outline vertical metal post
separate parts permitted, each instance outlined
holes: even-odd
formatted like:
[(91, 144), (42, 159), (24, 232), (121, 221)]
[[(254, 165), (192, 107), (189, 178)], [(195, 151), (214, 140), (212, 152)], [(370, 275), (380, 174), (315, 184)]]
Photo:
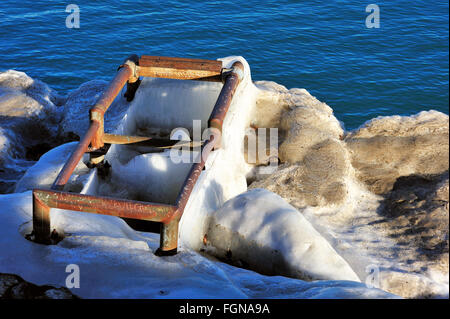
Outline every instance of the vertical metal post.
[(44, 244), (50, 244), (50, 237), (51, 233), (50, 228), (50, 207), (46, 206), (38, 197), (33, 190), (33, 230), (36, 242)]
[(155, 253), (158, 256), (168, 256), (175, 255), (177, 252), (178, 236), (179, 218), (175, 218), (167, 222), (161, 224), (160, 239), (160, 246)]

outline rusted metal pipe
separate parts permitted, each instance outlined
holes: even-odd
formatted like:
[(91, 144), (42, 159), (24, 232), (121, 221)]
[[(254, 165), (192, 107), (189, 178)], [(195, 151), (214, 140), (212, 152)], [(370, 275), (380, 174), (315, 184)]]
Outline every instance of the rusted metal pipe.
[(110, 144), (132, 144), (136, 145), (147, 143), (160, 148), (169, 148), (181, 142), (139, 137), (104, 134), (104, 114), (127, 81), (133, 83), (139, 80), (139, 75), (180, 79), (203, 80), (226, 80), (209, 119), (209, 127), (212, 131), (212, 136), (204, 143), (187, 142), (192, 147), (201, 145), (200, 161), (192, 166), (174, 205), (160, 204), (78, 194), (52, 190), (45, 190), (37, 189), (33, 190), (33, 226), (36, 242), (50, 243), (50, 208), (55, 208), (116, 216), (126, 218), (156, 221), (162, 223), (160, 245), (157, 254), (162, 255), (176, 254), (177, 246), (179, 221), (183, 213), (193, 189), (201, 174), (211, 150), (219, 145), (223, 122), (236, 89), (243, 76), (243, 65), (239, 62), (234, 63), (232, 69), (222, 73), (222, 62), (216, 61), (142, 56), (139, 60), (134, 56), (128, 59), (120, 68), (116, 75), (95, 105), (90, 111), (91, 124), (88, 131), (79, 144), (59, 174), (51, 189), (62, 189), (67, 182), (76, 166), (86, 151), (95, 152), (94, 156), (103, 156)]
[(34, 240), (39, 243), (46, 244), (50, 244), (50, 234), (51, 236), (50, 227), (50, 207), (44, 204), (35, 193), (33, 190), (33, 232), (35, 237)]
[(83, 138), (78, 144), (77, 147), (63, 167), (55, 181), (50, 189), (57, 190), (62, 190), (72, 174), (74, 170), (83, 156), (87, 150), (94, 136), (97, 132), (99, 128), (99, 124), (96, 122), (91, 122), (90, 126), (87, 132)]
[(127, 82), (134, 73), (133, 69), (128, 64), (124, 64), (119, 69), (112, 81), (109, 83), (108, 87), (104, 90), (102, 94), (94, 106), (91, 111), (95, 110), (103, 114), (105, 113), (111, 104)]
[(139, 77), (137, 66), (133, 61), (137, 57), (132, 56), (123, 64), (119, 68), (118, 72), (108, 86), (104, 91), (94, 106), (90, 110), (90, 121), (99, 123), (99, 127), (91, 142), (93, 148), (101, 148), (104, 144), (103, 140), (104, 130), (104, 115), (114, 100), (128, 81), (132, 83), (138, 81)]
[(191, 168), (183, 184), (183, 186), (176, 200), (175, 204), (176, 210), (171, 212), (161, 226), (160, 248), (157, 250), (156, 255), (161, 256), (169, 256), (177, 253), (178, 239), (178, 232), (179, 222), (195, 185), (205, 165), (207, 159), (217, 139), (217, 135), (212, 135), (209, 140), (208, 140), (202, 145), (200, 154), (200, 162), (194, 164)]
[(220, 81), (221, 81), (222, 61), (204, 60), (196, 59), (176, 58), (152, 56), (142, 56), (139, 61), (139, 65), (138, 69), (141, 76), (149, 77), (166, 78), (186, 80)]
[(61, 209), (92, 213), (136, 219), (147, 220), (158, 222), (167, 222), (168, 218), (177, 207), (171, 205), (112, 198), (73, 193), (58, 191), (35, 189), (33, 192), (33, 197), (38, 204), (38, 209), (44, 206)]
[(175, 146), (180, 147), (189, 147), (191, 148), (200, 147), (202, 143), (198, 141), (191, 141), (173, 140), (157, 138), (138, 136), (126, 136), (122, 135), (110, 134), (104, 133), (104, 143), (109, 144), (130, 145), (137, 146), (146, 146), (164, 149), (169, 149)]
[(186, 206), (188, 200), (199, 177), (205, 165), (207, 159), (217, 140), (217, 135), (212, 135), (209, 140), (204, 143), (201, 149), (200, 156), (200, 161), (192, 166), (184, 182), (181, 190), (176, 200), (175, 205), (177, 207), (177, 211), (175, 213), (171, 218), (180, 218)]
[[(232, 100), (234, 94), (239, 84), (243, 77), (243, 71), (244, 67), (242, 63), (238, 61), (233, 64), (232, 71), (226, 76), (224, 85), (220, 93), (213, 110), (209, 118), (208, 122), (210, 128), (214, 128), (221, 132), (224, 120)], [(216, 142), (218, 147), (220, 144), (220, 140)]]
[(177, 219), (166, 223), (161, 223), (160, 238), (160, 246), (155, 253), (158, 256), (168, 256), (177, 254), (178, 240), (178, 234), (179, 220)]
[[(222, 124), (231, 103), (232, 98), (238, 85), (243, 77), (243, 66), (241, 62), (235, 62), (233, 65), (233, 71), (226, 77), (224, 85), (219, 95), (218, 99), (210, 116), (209, 125), (212, 134), (210, 138), (202, 145), (200, 155), (200, 161), (192, 166), (183, 184), (183, 186), (176, 200), (175, 205), (177, 208), (169, 218), (171, 223), (162, 227), (173, 227), (172, 220), (176, 221), (176, 228), (178, 232), (178, 223), (184, 211), (191, 194), (205, 165), (207, 159), (212, 149), (216, 148), (220, 142), (220, 140), (222, 129)], [(176, 238), (171, 242), (171, 246), (177, 246)], [(161, 236), (161, 247), (166, 244)], [(160, 248), (163, 253), (166, 248)]]
[(110, 83), (106, 90), (102, 94), (98, 101), (90, 111), (90, 117), (91, 121), (99, 124), (99, 127), (91, 142), (93, 148), (100, 148), (104, 145), (103, 141), (104, 129), (104, 115), (107, 110), (115, 98), (119, 93), (127, 82), (129, 78), (133, 75), (133, 71), (130, 66), (126, 65), (121, 67), (115, 77)]

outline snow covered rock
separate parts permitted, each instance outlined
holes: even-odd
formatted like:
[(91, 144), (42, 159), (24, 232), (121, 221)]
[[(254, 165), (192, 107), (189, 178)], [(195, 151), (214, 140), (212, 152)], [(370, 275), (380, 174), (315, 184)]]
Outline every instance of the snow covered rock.
[(296, 208), (310, 206), (322, 206), (342, 203), (347, 197), (348, 189), (345, 180), (350, 173), (351, 167), (350, 157), (344, 143), (341, 141), (344, 131), (339, 121), (334, 117), (332, 109), (324, 103), (319, 101), (303, 89), (294, 89), (288, 90), (284, 87), (271, 82), (262, 81), (256, 83), (258, 90), (258, 97), (256, 103), (256, 110), (252, 122), (254, 126), (277, 127), (279, 131), (279, 158), (283, 165), (271, 175), (258, 176), (249, 188), (265, 188), (278, 194), (290, 202), (295, 201)]
[[(71, 154), (75, 149), (78, 143), (76, 142), (70, 142), (57, 147), (42, 155), (38, 162), (28, 169), (22, 178), (17, 183), (15, 187), (15, 192), (23, 192), (34, 188), (49, 189), (55, 180)], [(81, 160), (76, 167), (70, 179), (66, 185), (65, 190), (70, 191), (80, 192), (84, 185), (85, 180), (79, 176), (89, 174), (89, 169)]]
[(43, 82), (31, 78), (24, 73), (13, 70), (0, 72), (0, 193), (13, 191), (15, 182), (40, 155), (59, 142), (57, 137), (58, 125), (62, 115), (60, 106), (65, 100)]
[(379, 117), (367, 122), (360, 128), (347, 134), (345, 142), (351, 154), (352, 164), (357, 171), (357, 177), (373, 192), (377, 194), (385, 194), (391, 190), (398, 177), (416, 174), (424, 175), (439, 174), (449, 170), (449, 116), (436, 111), (424, 111), (412, 116), (395, 116)]
[(436, 297), (448, 297), (448, 197), (442, 196), (448, 188), (449, 148), (449, 124), (447, 115), (434, 111), (425, 111), (416, 115), (379, 117), (367, 122), (357, 130), (344, 132), (343, 125), (334, 118), (331, 108), (312, 97), (302, 89), (288, 89), (275, 83), (262, 81), (255, 83), (259, 90), (256, 102), (256, 110), (252, 122), (255, 127), (277, 127), (279, 131), (279, 152), (282, 163), (274, 173), (269, 175), (256, 175), (249, 179), (249, 189), (264, 188), (280, 195), (303, 214), (349, 264), (362, 281), (369, 276), (367, 270), (376, 269), (378, 275), (378, 287), (409, 298)]
[(344, 280), (359, 281), (358, 277), (347, 263), (296, 209), (287, 203), (280, 196), (263, 189), (253, 189), (228, 201), (211, 217), (205, 239), (206, 244), (205, 250), (210, 253), (220, 258), (229, 260), (235, 264), (239, 263), (264, 274), (275, 275), (281, 275), (310, 280)]
[[(78, 137), (82, 138), (88, 129), (89, 125), (89, 110), (97, 101), (108, 84), (107, 82), (99, 80), (93, 80), (84, 83), (69, 94), (63, 108), (63, 118), (60, 126), (60, 130), (59, 134), (64, 137), (78, 136)], [(105, 131), (110, 132), (116, 128), (117, 124), (122, 118), (128, 106), (128, 104), (123, 96), (123, 90), (114, 101), (105, 114)]]
[(0, 299), (79, 299), (70, 290), (64, 287), (56, 288), (48, 285), (40, 286), (35, 285), (24, 280), (19, 276), (12, 274), (6, 274), (0, 273)]

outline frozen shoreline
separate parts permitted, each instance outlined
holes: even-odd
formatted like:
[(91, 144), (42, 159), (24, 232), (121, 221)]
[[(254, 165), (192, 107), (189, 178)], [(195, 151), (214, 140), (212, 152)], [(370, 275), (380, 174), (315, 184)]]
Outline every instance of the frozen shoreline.
[[(218, 262), (207, 262), (206, 266), (198, 266), (207, 259), (186, 247), (173, 262), (152, 256), (157, 240), (154, 236), (135, 232), (119, 219), (103, 216), (87, 216), (81, 213), (62, 213), (61, 224), (71, 235), (57, 246), (33, 249), (36, 245), (23, 239), (24, 228), (30, 227), (31, 204), (29, 188), (45, 184), (42, 174), (55, 177), (65, 158), (54, 160), (61, 153), (62, 147), (32, 170), (19, 182), (17, 190), (23, 193), (0, 196), (2, 211), (0, 219), (8, 221), (4, 223), (6, 238), (0, 239), (0, 272), (13, 272), (38, 283), (63, 285), (63, 263), (82, 262), (77, 254), (91, 256), (85, 263), (88, 278), (96, 279), (96, 268), (106, 270), (97, 287), (90, 286), (79, 295), (86, 297), (104, 296), (109, 297), (181, 298), (194, 296), (207, 297), (266, 297), (291, 298), (330, 297), (338, 298), (367, 297), (382, 298), (391, 296), (376, 289), (367, 289), (364, 284), (367, 266), (374, 265), (381, 269), (381, 288), (408, 297), (448, 297), (448, 249), (443, 268), (420, 274), (414, 267), (381, 252), (385, 250), (395, 252), (404, 251), (385, 231), (363, 224), (376, 221), (381, 195), (371, 192), (360, 173), (365, 165), (356, 163), (352, 154), (358, 153), (357, 149), (349, 147), (351, 138), (370, 138), (384, 131), (371, 129), (379, 123), (390, 122), (390, 126), (384, 127), (393, 136), (405, 135), (403, 127), (427, 127), (426, 131), (412, 130), (409, 136), (435, 136), (448, 134), (448, 116), (438, 112), (426, 112), (414, 117), (394, 117), (369, 123), (343, 138), (346, 133), (327, 105), (318, 101), (305, 90), (295, 89), (290, 90), (271, 82), (258, 82), (255, 88), (249, 77), (246, 92), (240, 101), (241, 105), (254, 104), (257, 111), (229, 122), (240, 129), (239, 134), (232, 130), (226, 138), (236, 148), (243, 142), (243, 129), (250, 124), (256, 127), (278, 127), (286, 132), (280, 147), (280, 156), (286, 164), (270, 177), (258, 176), (251, 188), (263, 187), (277, 193), (294, 206), (330, 245), (333, 252), (337, 251), (355, 271), (363, 283), (340, 281), (314, 281), (310, 282), (282, 277), (268, 277)], [(50, 117), (60, 121), (60, 126), (50, 121), (47, 130), (51, 136), (63, 137), (71, 133), (82, 134), (87, 126), (87, 109), (95, 100), (105, 83), (92, 81), (84, 84), (66, 98), (59, 97), (44, 84), (32, 80), (22, 73), (8, 71), (0, 75), (0, 104), (5, 113), (15, 105), (29, 105), (22, 120), (26, 123)], [(224, 176), (221, 184), (230, 186), (210, 208), (213, 213), (227, 200), (244, 191), (251, 166), (246, 166), (242, 154), (229, 174), (240, 177), (234, 181)], [(25, 172), (17, 159), (24, 150), (14, 149), (14, 139), (21, 138), (14, 130), (14, 126), (0, 122), (0, 128), (9, 133), (1, 135), (0, 163), (12, 171)], [(202, 249), (200, 233), (209, 227), (205, 219), (205, 225), (182, 223), (182, 235), (196, 228), (195, 235), (182, 239), (182, 243), (197, 250)], [(52, 274), (42, 275), (19, 263), (41, 267), (42, 261), (53, 264), (59, 278)], [(126, 107), (119, 99), (111, 108), (112, 112), (106, 127), (124, 116)], [(158, 292), (161, 284), (148, 277), (162, 275), (176, 288), (162, 294)], [(81, 165), (71, 185), (76, 189), (86, 185), (86, 172)], [(410, 163), (408, 173), (397, 170), (397, 177), (418, 173), (428, 174), (425, 168)], [(220, 224), (246, 238), (251, 238), (246, 229), (235, 228), (224, 219)], [(364, 253), (363, 261), (354, 261), (348, 251), (363, 253), (369, 246), (371, 251)], [(296, 184), (310, 187), (299, 189), (293, 184), (279, 183), (291, 175)], [(448, 161), (441, 162), (432, 173), (442, 173), (442, 166), (448, 170)], [(319, 165), (307, 172), (299, 172), (301, 165)], [(219, 295), (211, 289), (218, 284), (227, 286)], [(221, 239), (222, 234), (212, 234), (210, 247), (218, 247), (213, 238)], [(416, 261), (419, 266), (434, 266), (433, 262)], [(136, 271), (123, 274), (128, 262)], [(108, 284), (109, 276), (121, 276), (125, 277)], [(146, 276), (144, 288), (134, 278)], [(296, 250), (295, 241), (281, 253)], [(135, 283), (133, 288), (124, 289), (127, 280)], [(102, 264), (102, 257), (112, 262), (114, 266)], [(282, 244), (272, 240), (268, 243), (275, 248)], [(162, 265), (170, 265), (174, 272), (163, 270)], [(441, 139), (423, 141), (432, 146)], [(268, 285), (265, 295), (258, 292), (263, 286)], [(189, 279), (185, 282), (178, 278), (178, 272)], [(243, 262), (253, 260), (244, 254)], [(106, 291), (108, 286), (118, 288), (114, 291)], [(407, 280), (412, 281), (412, 285), (402, 286)], [(220, 249), (213, 254), (221, 258)], [(230, 276), (238, 276), (238, 281), (231, 280)], [(335, 154), (330, 161), (326, 154)], [(23, 255), (35, 255), (31, 260)], [(393, 157), (390, 162), (402, 161)], [(417, 163), (428, 160), (420, 157)], [(330, 172), (323, 176), (316, 172)], [(357, 230), (364, 225), (364, 233)], [(289, 293), (281, 291), (288, 286)], [(181, 264), (189, 265), (187, 271)], [(13, 200), (22, 204), (12, 204)], [(11, 247), (17, 247), (13, 253)]]

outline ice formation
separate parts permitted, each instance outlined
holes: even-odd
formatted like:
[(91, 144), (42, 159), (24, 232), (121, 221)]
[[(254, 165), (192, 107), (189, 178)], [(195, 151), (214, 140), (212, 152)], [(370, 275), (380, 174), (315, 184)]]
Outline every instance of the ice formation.
[[(7, 174), (0, 175), (16, 193), (0, 196), (0, 215), (2, 234), (0, 238), (0, 273), (15, 273), (36, 284), (64, 285), (65, 267), (72, 262), (79, 265), (86, 285), (74, 292), (82, 297), (177, 298), (189, 297), (252, 298), (390, 298), (395, 296), (364, 284), (370, 282), (385, 290), (406, 297), (448, 297), (448, 194), (448, 116), (432, 111), (409, 117), (378, 118), (353, 131), (347, 133), (328, 105), (317, 100), (304, 89), (288, 89), (273, 82), (252, 82), (248, 64), (240, 57), (223, 58), (226, 67), (238, 59), (245, 64), (245, 79), (239, 86), (224, 123), (223, 147), (211, 154), (189, 201), (180, 224), (180, 253), (173, 257), (160, 258), (153, 255), (158, 245), (158, 235), (135, 231), (120, 218), (52, 209), (52, 226), (65, 234), (65, 239), (55, 246), (42, 246), (28, 241), (23, 237), (31, 231), (31, 188), (49, 187), (75, 143), (64, 144), (48, 152), (34, 165), (17, 146), (27, 144), (31, 139), (19, 129), (37, 122), (48, 123), (48, 127), (34, 127), (34, 135), (43, 132), (60, 143), (81, 136), (88, 124), (87, 112), (106, 83), (99, 81), (89, 81), (66, 97), (60, 97), (44, 84), (16, 71), (0, 72), (0, 109), (5, 117), (12, 112), (21, 112), (23, 118), (0, 122), (0, 164)], [(120, 134), (157, 135), (169, 136), (174, 128), (185, 127), (189, 136), (197, 129), (191, 120), (200, 120), (200, 130), (205, 129), (207, 118), (221, 87), (218, 83), (181, 81), (145, 78), (132, 104), (120, 97), (116, 99), (107, 114), (106, 130)], [(191, 164), (172, 162), (169, 151), (149, 154), (145, 150), (113, 145), (106, 157), (113, 167), (110, 177), (101, 178), (81, 162), (66, 188), (84, 193), (169, 203), (173, 202)], [(261, 174), (260, 168), (267, 160), (247, 164), (246, 132), (250, 129), (278, 127), (280, 167), (271, 174)], [(420, 240), (422, 227), (437, 240)], [(410, 175), (418, 186), (412, 188), (409, 180), (401, 182)], [(408, 246), (402, 244), (402, 239), (415, 242)], [(419, 219), (417, 228), (410, 225)], [(294, 277), (302, 280), (264, 274)], [(394, 151), (385, 148), (392, 145)]]
[[(411, 116), (380, 117), (366, 123), (357, 130), (346, 132), (333, 115), (329, 108), (303, 90), (293, 89), (289, 90), (273, 82), (256, 82), (261, 91), (255, 107), (260, 110), (253, 119), (254, 125), (274, 125), (279, 127), (281, 139), (280, 156), (282, 163), (276, 172), (267, 176), (254, 176), (249, 188), (265, 188), (279, 194), (295, 207), (325, 236), (340, 255), (344, 257), (361, 279), (368, 278), (370, 272), (376, 271), (380, 288), (407, 297), (448, 296), (448, 201), (444, 195), (448, 185), (449, 156), (448, 151), (448, 116), (440, 112), (430, 111)], [(283, 157), (282, 149), (291, 150)]]
[(358, 277), (347, 263), (312, 226), (303, 215), (277, 195), (264, 189), (254, 189), (238, 196), (228, 201), (210, 218), (205, 240), (205, 251), (218, 257), (242, 266), (244, 265), (261, 273), (272, 275), (281, 275), (310, 280), (341, 280), (360, 281)]

